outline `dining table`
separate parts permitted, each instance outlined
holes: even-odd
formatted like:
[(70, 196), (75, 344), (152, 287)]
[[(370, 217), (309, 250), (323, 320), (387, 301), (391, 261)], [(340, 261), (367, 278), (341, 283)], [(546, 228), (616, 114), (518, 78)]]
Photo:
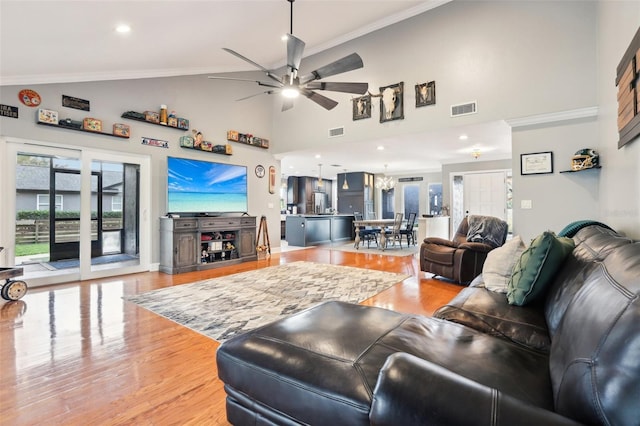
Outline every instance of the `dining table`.
[(393, 226), (395, 219), (364, 219), (362, 220), (354, 220), (353, 222), (355, 229), (355, 240), (354, 245), (356, 249), (359, 249), (360, 237), (359, 233), (360, 227), (364, 227), (368, 226), (376, 228), (380, 227), (380, 241), (379, 248), (384, 251), (386, 247), (385, 227), (389, 226)]

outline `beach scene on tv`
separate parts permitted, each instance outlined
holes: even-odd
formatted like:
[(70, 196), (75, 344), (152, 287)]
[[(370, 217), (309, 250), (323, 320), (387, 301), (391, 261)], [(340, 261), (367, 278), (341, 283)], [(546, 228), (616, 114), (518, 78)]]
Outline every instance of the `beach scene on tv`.
[(247, 212), (247, 168), (243, 166), (195, 160), (168, 157), (167, 168), (168, 185), (167, 208), (167, 213), (206, 213)]

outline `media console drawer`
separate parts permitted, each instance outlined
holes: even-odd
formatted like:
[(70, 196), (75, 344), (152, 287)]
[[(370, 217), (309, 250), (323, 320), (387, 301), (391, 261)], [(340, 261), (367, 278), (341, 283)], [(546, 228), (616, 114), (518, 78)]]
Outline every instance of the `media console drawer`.
[(200, 229), (208, 229), (217, 228), (224, 227), (222, 228), (236, 227), (240, 227), (241, 222), (239, 218), (200, 218), (199, 223)]

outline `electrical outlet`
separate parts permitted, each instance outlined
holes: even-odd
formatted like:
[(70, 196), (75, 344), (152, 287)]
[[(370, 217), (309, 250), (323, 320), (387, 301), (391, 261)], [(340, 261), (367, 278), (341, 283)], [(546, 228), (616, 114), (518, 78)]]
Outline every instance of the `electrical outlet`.
[(269, 209), (273, 209), (274, 208), (274, 204), (272, 203), (268, 203), (268, 207)]

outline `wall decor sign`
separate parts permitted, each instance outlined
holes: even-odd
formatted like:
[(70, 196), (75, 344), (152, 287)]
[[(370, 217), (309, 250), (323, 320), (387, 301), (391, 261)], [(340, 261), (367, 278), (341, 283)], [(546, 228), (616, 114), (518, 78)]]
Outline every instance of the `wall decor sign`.
[(424, 83), (415, 85), (416, 108), (425, 106), (429, 105), (433, 105), (436, 103), (435, 86), (435, 81), (432, 81)]
[(29, 89), (22, 89), (18, 94), (18, 98), (25, 106), (32, 107), (36, 107), (41, 104), (42, 100), (39, 94), (33, 90)]
[(270, 166), (269, 169), (269, 193), (271, 194), (275, 194), (276, 180), (276, 170), (274, 166)]
[(169, 142), (167, 141), (159, 140), (152, 138), (143, 137), (142, 140), (142, 145), (155, 146), (153, 147), (169, 148)]
[(552, 152), (540, 152), (538, 153), (533, 153), (521, 154), (521, 175), (542, 174), (548, 174), (553, 173), (553, 157)]
[(365, 95), (363, 96), (352, 99), (352, 117), (353, 121), (364, 119), (371, 118), (371, 95)]
[(0, 104), (0, 116), (14, 118), (19, 118), (19, 112), (18, 107), (16, 107), (8, 105)]
[(639, 28), (617, 67), (617, 75), (615, 83), (618, 88), (618, 92), (617, 96), (618, 102), (618, 128), (619, 134), (618, 149), (635, 139), (640, 135), (640, 28)]
[(78, 98), (65, 95), (62, 95), (62, 106), (79, 110), (90, 111), (90, 101)]
[(404, 119), (404, 111), (403, 107), (404, 91), (403, 89), (404, 83), (400, 82), (389, 86), (380, 87), (380, 93), (372, 96), (380, 97), (380, 123), (400, 119)]

